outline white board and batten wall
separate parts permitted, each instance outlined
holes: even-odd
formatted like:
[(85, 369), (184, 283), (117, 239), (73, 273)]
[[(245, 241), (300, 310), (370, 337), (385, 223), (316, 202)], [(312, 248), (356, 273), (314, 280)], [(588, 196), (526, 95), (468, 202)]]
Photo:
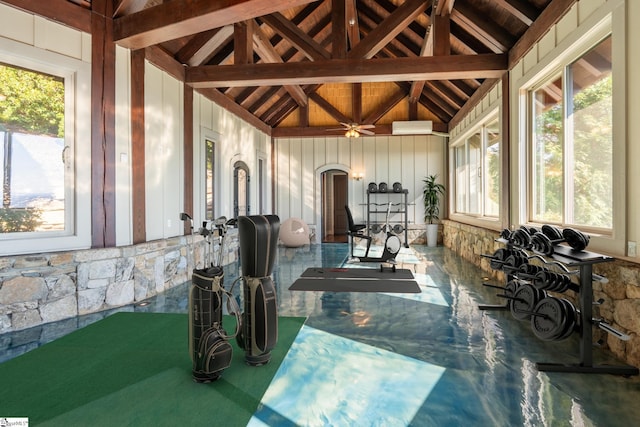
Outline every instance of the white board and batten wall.
[[(445, 138), (431, 135), (413, 136), (378, 136), (349, 139), (344, 137), (290, 138), (275, 139), (276, 195), (276, 210), (282, 220), (292, 217), (300, 218), (316, 230), (316, 239), (320, 238), (319, 233), (322, 221), (322, 195), (321, 174), (330, 170), (339, 170), (349, 174), (348, 201), (356, 222), (364, 222), (366, 218), (367, 187), (370, 182), (386, 182), (390, 189), (394, 182), (400, 182), (408, 192), (408, 214), (409, 228), (422, 228), (424, 224), (422, 198), (423, 178), (434, 173), (444, 180), (446, 149)], [(401, 197), (377, 195), (375, 200), (379, 203), (400, 201)], [(363, 174), (361, 181), (353, 178), (354, 174)], [(401, 219), (397, 217), (391, 220), (397, 222)]]

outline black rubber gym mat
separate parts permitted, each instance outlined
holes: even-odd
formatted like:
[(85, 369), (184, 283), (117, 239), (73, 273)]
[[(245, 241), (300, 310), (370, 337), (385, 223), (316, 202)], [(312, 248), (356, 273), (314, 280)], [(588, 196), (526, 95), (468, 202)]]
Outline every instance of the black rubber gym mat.
[(341, 292), (374, 292), (397, 293), (420, 293), (421, 291), (416, 281), (412, 280), (391, 280), (369, 279), (346, 279), (324, 278), (298, 278), (289, 288), (289, 290), (296, 291), (318, 291)]
[(413, 280), (414, 276), (411, 270), (407, 269), (398, 269), (394, 272), (387, 268), (381, 272), (380, 269), (364, 268), (330, 268), (312, 267), (307, 269), (302, 273), (301, 277), (306, 278), (344, 279), (365, 279), (388, 280)]

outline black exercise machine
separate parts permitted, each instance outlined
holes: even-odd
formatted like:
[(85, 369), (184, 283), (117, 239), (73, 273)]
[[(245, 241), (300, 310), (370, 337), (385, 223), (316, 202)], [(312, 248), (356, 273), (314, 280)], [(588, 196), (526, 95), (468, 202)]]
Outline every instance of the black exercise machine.
[[(382, 227), (382, 231), (386, 233), (386, 237), (383, 249), (383, 254), (379, 257), (372, 257), (368, 255), (371, 247), (372, 237), (362, 232), (367, 227), (363, 225), (355, 225), (349, 206), (345, 206), (349, 225), (348, 233), (351, 240), (351, 257), (350, 262), (381, 262), (380, 271), (384, 271), (384, 264), (390, 264), (392, 271), (396, 271), (396, 262), (395, 258), (401, 247), (401, 242), (399, 237), (394, 233), (392, 228), (389, 223), (392, 203), (390, 202), (388, 205), (385, 225)], [(354, 238), (358, 238), (367, 240), (367, 246), (364, 256), (354, 256)]]

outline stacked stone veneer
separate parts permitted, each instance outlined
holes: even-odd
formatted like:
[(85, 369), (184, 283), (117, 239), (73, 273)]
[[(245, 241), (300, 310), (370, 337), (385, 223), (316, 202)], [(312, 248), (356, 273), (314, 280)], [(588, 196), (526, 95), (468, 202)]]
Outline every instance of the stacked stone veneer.
[[(594, 301), (604, 299), (603, 304), (594, 307), (594, 315), (604, 319), (615, 328), (630, 335), (631, 339), (625, 342), (618, 339), (597, 328), (593, 329), (594, 342), (600, 338), (613, 354), (630, 365), (640, 367), (640, 265), (622, 260), (597, 264), (593, 265), (593, 272), (603, 276), (608, 279), (607, 283), (593, 282)], [(443, 243), (463, 258), (480, 267), (490, 276), (498, 280), (504, 280), (504, 274), (491, 269), (489, 259), (481, 256), (483, 254), (491, 254), (496, 250), (504, 245), (496, 241), (499, 233), (495, 231), (467, 225), (451, 221), (443, 221)], [(567, 292), (561, 295), (576, 302), (578, 297), (572, 292)]]
[[(0, 258), (0, 333), (24, 329), (41, 324), (139, 302), (189, 280), (194, 258), (199, 266), (203, 266), (206, 244), (200, 236), (190, 237), (173, 238), (124, 247), (14, 256)], [(223, 264), (233, 262), (236, 258), (238, 244), (237, 230), (231, 229), (227, 236)], [(211, 244), (213, 253), (218, 249), (217, 244)]]

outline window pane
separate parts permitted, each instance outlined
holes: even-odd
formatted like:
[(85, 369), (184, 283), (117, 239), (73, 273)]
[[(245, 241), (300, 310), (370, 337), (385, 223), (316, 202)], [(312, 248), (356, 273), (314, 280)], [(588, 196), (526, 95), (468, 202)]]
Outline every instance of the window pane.
[(532, 210), (533, 220), (541, 222), (553, 222), (558, 223), (562, 221), (563, 179), (562, 118), (562, 79), (558, 78), (552, 81), (548, 82), (538, 89), (532, 92), (533, 110), (533, 120), (532, 127), (533, 135), (532, 158)]
[(485, 127), (486, 141), (484, 184), (485, 195), (484, 198), (484, 214), (487, 216), (499, 216), (500, 197), (499, 199), (500, 189), (500, 130), (499, 121), (495, 120)]
[(466, 165), (465, 146), (463, 145), (455, 148), (456, 176), (456, 212), (463, 213), (467, 212), (466, 202), (467, 198), (466, 183)]
[(66, 185), (66, 180), (70, 180), (73, 168), (71, 164), (64, 165), (71, 158), (65, 150), (64, 128), (65, 118), (65, 87), (63, 79), (56, 77), (0, 63), (0, 157), (3, 171), (2, 206), (0, 210), (0, 233), (27, 232), (65, 231), (65, 209), (66, 191), (72, 184)]
[(571, 169), (568, 173), (568, 201), (573, 204), (566, 222), (573, 224), (607, 228), (612, 228), (613, 207), (612, 185), (612, 90), (611, 55), (611, 39), (608, 38), (571, 65), (568, 72), (572, 82), (572, 96), (568, 111), (568, 120), (571, 126), (570, 141), (573, 147), (567, 151), (572, 154)]
[(258, 214), (264, 214), (265, 210), (265, 193), (266, 183), (265, 172), (266, 174), (265, 167), (265, 159), (258, 159), (258, 180), (259, 178), (258, 187)]
[(243, 162), (236, 162), (234, 169), (234, 217), (250, 215), (249, 196), (249, 171), (247, 165)]
[(214, 153), (214, 142), (209, 140), (205, 140), (206, 175), (205, 179), (206, 183), (206, 192), (205, 196), (206, 204), (206, 220), (214, 220), (214, 166), (215, 162)]
[(482, 195), (482, 159), (481, 155), (482, 151), (482, 135), (479, 130), (467, 139), (468, 154), (469, 198), (469, 213), (480, 214)]

